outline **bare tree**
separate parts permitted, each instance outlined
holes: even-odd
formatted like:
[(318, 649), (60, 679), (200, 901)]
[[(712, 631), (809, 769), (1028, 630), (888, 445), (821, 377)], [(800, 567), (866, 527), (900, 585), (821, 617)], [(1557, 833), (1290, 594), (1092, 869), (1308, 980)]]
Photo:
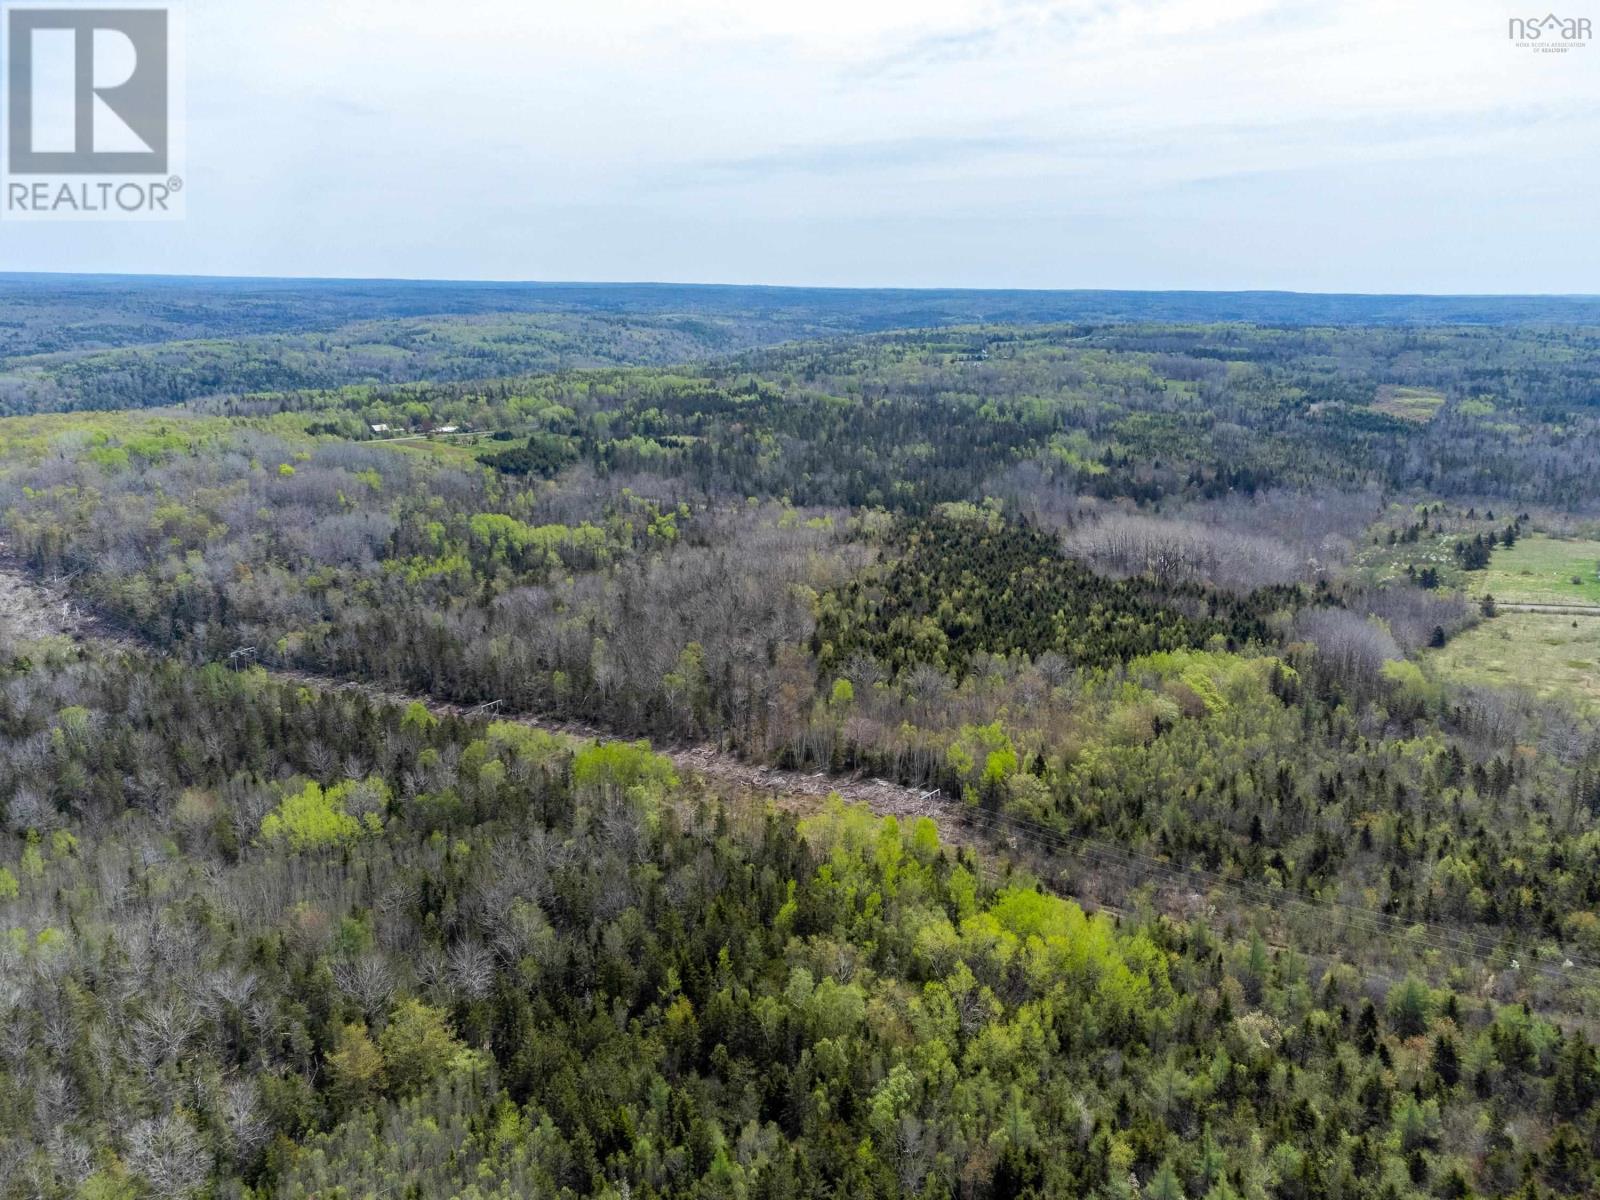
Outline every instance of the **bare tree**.
[(1361, 693), (1369, 693), (1377, 685), (1384, 663), (1403, 658), (1402, 650), (1382, 624), (1342, 609), (1316, 608), (1302, 611), (1295, 620), (1295, 636), (1315, 644), (1318, 663), (1343, 684)]
[(270, 1125), (261, 1107), (259, 1088), (254, 1079), (242, 1078), (229, 1081), (224, 1087), (221, 1102), (222, 1117), (233, 1143), (235, 1157), (246, 1157), (262, 1147), (270, 1131)]
[(152, 1070), (165, 1062), (176, 1060), (198, 1027), (199, 1020), (195, 1012), (184, 1000), (164, 999), (149, 1003), (143, 1016), (134, 1023), (133, 1042), (136, 1054)]
[(342, 993), (359, 1004), (369, 1020), (373, 1020), (386, 1010), (395, 990), (395, 983), (392, 970), (381, 955), (371, 953), (334, 962), (332, 971), (335, 982)]
[(185, 1117), (173, 1114), (159, 1120), (141, 1120), (129, 1130), (127, 1137), (129, 1164), (135, 1173), (143, 1177), (157, 1196), (181, 1199), (198, 1190), (211, 1170), (211, 1157), (205, 1149), (198, 1133)]
[(494, 954), (477, 940), (468, 939), (457, 942), (451, 949), (449, 955), (449, 978), (453, 985), (472, 999), (480, 999), (487, 995), (493, 982), (495, 965)]

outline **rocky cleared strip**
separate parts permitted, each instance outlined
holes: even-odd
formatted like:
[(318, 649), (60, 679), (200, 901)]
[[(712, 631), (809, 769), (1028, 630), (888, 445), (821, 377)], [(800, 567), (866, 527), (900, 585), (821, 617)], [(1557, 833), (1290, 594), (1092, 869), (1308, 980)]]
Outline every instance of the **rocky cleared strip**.
[(78, 636), (84, 629), (84, 616), (61, 589), (41, 586), (10, 565), (0, 566), (0, 635), (15, 641), (30, 641), (52, 636)]
[[(939, 822), (942, 837), (955, 844), (971, 844), (971, 833), (952, 817), (948, 802), (931, 793), (864, 776), (781, 770), (750, 763), (710, 745), (656, 747), (684, 773), (721, 785), (721, 790), (738, 794), (763, 796), (786, 810), (800, 812), (815, 810), (831, 795), (838, 794), (847, 801), (867, 805), (876, 815), (905, 819), (927, 816)], [(135, 644), (99, 620), (70, 596), (68, 580), (34, 581), (16, 560), (6, 558), (0, 545), (0, 635), (23, 642), (53, 636), (129, 646)], [(360, 681), (342, 680), (302, 671), (268, 669), (272, 678), (316, 689), (337, 692), (358, 692), (375, 703), (404, 706), (419, 703), (436, 716), (501, 719), (567, 737), (600, 741), (619, 740), (618, 733), (589, 725), (523, 713), (501, 713), (497, 705), (468, 706), (423, 695), (405, 694)]]
[[(757, 799), (799, 816), (819, 810), (831, 795), (869, 808), (875, 815), (903, 820), (927, 817), (936, 822), (942, 842), (969, 851), (978, 870), (994, 878), (1023, 866), (1050, 890), (1077, 900), (1089, 910), (1125, 914), (1135, 893), (1171, 917), (1233, 927), (1235, 920), (1250, 924), (1247, 913), (1312, 916), (1330, 933), (1357, 933), (1368, 937), (1420, 940), (1439, 953), (1477, 961), (1489, 985), (1494, 980), (1487, 964), (1495, 948), (1462, 931), (1420, 922), (1403, 931), (1391, 917), (1374, 911), (1294, 897), (1256, 895), (1257, 889), (1202, 872), (1193, 872), (1110, 843), (1063, 835), (1056, 830), (966, 806), (942, 795), (867, 776), (784, 770), (751, 763), (713, 745), (656, 746), (656, 750), (721, 799), (741, 804)], [(66, 581), (35, 582), (0, 546), (0, 636), (17, 640), (53, 636), (128, 648), (140, 646), (71, 600)], [(267, 669), (272, 678), (323, 691), (358, 692), (377, 704), (421, 705), (436, 716), (504, 720), (579, 740), (616, 741), (619, 734), (584, 724), (500, 711), (497, 704), (470, 706), (305, 672)], [(1548, 993), (1529, 997), (1532, 1005), (1557, 1022), (1600, 1039), (1600, 1023)], [(1596, 963), (1530, 963), (1523, 968), (1544, 979), (1546, 988), (1600, 978)], [(1231, 919), (1214, 908), (1215, 899), (1233, 893), (1240, 906)], [(1267, 938), (1270, 948), (1283, 951), (1289, 944), (1287, 929), (1275, 929)], [(1368, 978), (1391, 986), (1401, 978), (1371, 969)], [(1324, 950), (1309, 957), (1331, 961), (1336, 955)]]

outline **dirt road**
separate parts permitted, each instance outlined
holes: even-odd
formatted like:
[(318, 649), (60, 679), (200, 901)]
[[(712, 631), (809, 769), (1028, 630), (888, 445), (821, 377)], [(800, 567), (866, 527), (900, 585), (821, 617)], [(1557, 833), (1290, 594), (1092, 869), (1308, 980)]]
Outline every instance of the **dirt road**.
[(1600, 617), (1600, 606), (1582, 605), (1571, 605), (1554, 603), (1512, 602), (1497, 602), (1495, 606), (1497, 612), (1506, 613), (1529, 613), (1591, 617)]

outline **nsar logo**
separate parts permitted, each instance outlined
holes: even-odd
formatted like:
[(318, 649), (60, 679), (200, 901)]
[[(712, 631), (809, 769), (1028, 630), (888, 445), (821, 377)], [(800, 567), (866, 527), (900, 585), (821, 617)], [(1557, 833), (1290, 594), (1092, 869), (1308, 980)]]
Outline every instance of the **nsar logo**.
[(1553, 13), (1540, 17), (1511, 17), (1508, 22), (1508, 38), (1519, 46), (1545, 53), (1562, 53), (1585, 46), (1592, 35), (1591, 19), (1586, 17), (1561, 17)]

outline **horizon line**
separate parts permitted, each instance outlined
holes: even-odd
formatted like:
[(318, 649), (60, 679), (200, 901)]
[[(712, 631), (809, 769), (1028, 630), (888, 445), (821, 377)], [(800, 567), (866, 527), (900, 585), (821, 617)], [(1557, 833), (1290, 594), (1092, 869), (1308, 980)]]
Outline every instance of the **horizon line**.
[(1498, 300), (1600, 300), (1600, 292), (1536, 292), (1322, 291), (1264, 287), (1203, 288), (1185, 287), (1049, 287), (796, 284), (790, 283), (733, 283), (712, 281), (487, 279), (466, 277), (388, 276), (247, 275), (183, 273), (0, 271), (0, 282), (67, 281), (115, 281), (157, 283), (225, 283), (430, 286), (549, 289), (568, 288), (660, 288), (812, 292), (937, 294), (964, 293), (987, 295), (1098, 295), (1276, 296), (1377, 299)]

